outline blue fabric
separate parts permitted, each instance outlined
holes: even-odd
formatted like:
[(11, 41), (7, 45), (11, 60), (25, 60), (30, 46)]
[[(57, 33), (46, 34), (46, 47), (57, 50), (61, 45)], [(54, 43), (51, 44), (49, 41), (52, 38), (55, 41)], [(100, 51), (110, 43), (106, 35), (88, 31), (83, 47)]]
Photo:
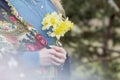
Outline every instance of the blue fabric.
[(24, 53), (19, 55), (20, 57), (20, 62), (21, 62), (23, 67), (28, 68), (36, 68), (40, 66), (39, 63), (39, 56), (38, 52), (24, 52)]
[[(46, 31), (42, 31), (41, 28), (42, 25), (41, 24), (42, 19), (44, 18), (45, 14), (50, 13), (54, 11), (55, 11), (55, 9), (50, 0), (34, 0), (38, 2), (36, 5), (31, 2), (31, 0), (9, 0), (17, 10), (24, 19), (36, 28), (39, 32), (39, 33), (43, 35), (49, 44), (52, 44), (53, 42), (53, 38), (49, 37), (48, 36), (46, 33)], [(41, 5), (45, 6), (42, 8), (41, 7), (40, 9)]]
[[(16, 9), (23, 18), (34, 27), (37, 29), (40, 34), (44, 36), (44, 37), (50, 45), (51, 44), (53, 43), (53, 38), (49, 37), (48, 36), (46, 33), (46, 31), (42, 31), (41, 29), (42, 25), (41, 22), (45, 15), (45, 14), (54, 12), (55, 10), (54, 6), (53, 5), (50, 0), (34, 0), (38, 3), (36, 4), (35, 5), (32, 1), (31, 3), (31, 0), (9, 0), (11, 3)], [(22, 61), (27, 65), (25, 66), (34, 67), (38, 67), (39, 65), (39, 57), (38, 52), (24, 52), (23, 56), (22, 54), (21, 57)], [(43, 5), (43, 8), (40, 7)]]

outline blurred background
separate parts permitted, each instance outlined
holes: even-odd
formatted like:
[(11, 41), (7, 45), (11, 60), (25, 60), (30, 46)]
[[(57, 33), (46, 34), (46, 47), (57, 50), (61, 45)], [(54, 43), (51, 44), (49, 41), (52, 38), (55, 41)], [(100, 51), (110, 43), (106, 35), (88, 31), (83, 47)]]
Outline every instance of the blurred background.
[(64, 47), (66, 48), (70, 55), (71, 59), (72, 69), (71, 68), (72, 74), (72, 80), (120, 80), (120, 9), (119, 11), (120, 5), (120, 0), (62, 0), (63, 6), (66, 12), (66, 14), (75, 24), (74, 28), (68, 33), (66, 35), (63, 39), (62, 37), (62, 42), (64, 43)]

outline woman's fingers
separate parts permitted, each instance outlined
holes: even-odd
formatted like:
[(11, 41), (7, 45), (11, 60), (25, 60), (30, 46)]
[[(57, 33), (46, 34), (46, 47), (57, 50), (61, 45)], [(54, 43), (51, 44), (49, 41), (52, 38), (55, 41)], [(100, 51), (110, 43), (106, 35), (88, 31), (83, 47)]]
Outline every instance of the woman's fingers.
[(40, 60), (40, 64), (43, 66), (48, 66), (52, 64), (56, 65), (57, 66), (58, 66), (64, 63), (66, 59), (66, 51), (61, 47), (52, 46), (52, 48), (50, 49), (44, 48), (38, 52), (41, 54), (39, 54)]
[(52, 55), (61, 59), (66, 59), (66, 55), (62, 53), (58, 52), (57, 52), (54, 50), (52, 50), (51, 53)]
[(52, 60), (52, 64), (56, 65), (57, 66), (58, 66), (64, 63), (65, 61), (65, 59), (61, 59), (57, 57), (56, 58), (53, 54), (51, 58)]
[(40, 65), (43, 66), (47, 66), (51, 65), (52, 59), (51, 58), (51, 54), (50, 54), (48, 49), (44, 48), (40, 50), (39, 53)]
[(66, 49), (61, 48), (63, 47), (59, 47), (52, 45), (50, 47), (58, 52), (64, 53), (66, 55), (67, 54), (65, 50)]
[(50, 54), (51, 54), (52, 64), (57, 65), (57, 66), (63, 64), (65, 62), (66, 58), (66, 54), (60, 53), (62, 52), (57, 52), (53, 49), (51, 49)]
[(52, 64), (58, 66), (62, 65), (60, 64), (62, 63), (58, 63), (54, 61), (52, 61)]

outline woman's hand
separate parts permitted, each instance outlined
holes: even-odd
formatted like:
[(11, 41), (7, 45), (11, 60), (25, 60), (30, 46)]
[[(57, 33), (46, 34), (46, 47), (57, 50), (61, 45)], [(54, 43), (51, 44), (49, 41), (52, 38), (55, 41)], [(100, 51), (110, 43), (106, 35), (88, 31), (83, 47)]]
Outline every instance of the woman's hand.
[(66, 54), (67, 54), (65, 50), (66, 49), (64, 49), (61, 47), (53, 46), (49, 46), (52, 48), (50, 49), (44, 48), (38, 52), (41, 54), (39, 54), (40, 56), (39, 55), (40, 59), (40, 65), (43, 66), (54, 65), (58, 66), (64, 63), (66, 59)]

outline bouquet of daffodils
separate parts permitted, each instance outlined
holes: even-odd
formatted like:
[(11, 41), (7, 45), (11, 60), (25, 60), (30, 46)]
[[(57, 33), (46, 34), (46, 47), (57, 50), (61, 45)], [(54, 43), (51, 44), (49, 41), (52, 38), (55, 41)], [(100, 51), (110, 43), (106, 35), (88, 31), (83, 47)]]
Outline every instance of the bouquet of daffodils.
[(71, 21), (70, 22), (68, 18), (64, 18), (63, 19), (62, 14), (58, 14), (57, 12), (54, 12), (50, 14), (49, 13), (47, 14), (46, 15), (43, 20), (42, 22), (43, 28), (42, 26), (42, 30), (48, 30), (48, 33), (47, 31), (48, 36), (54, 37), (56, 40), (57, 41), (61, 40), (60, 39), (60, 37), (64, 36), (66, 32), (70, 31), (68, 30), (72, 30), (71, 29), (74, 25)]
[[(49, 13), (47, 14), (46, 15), (43, 19), (42, 23), (43, 27), (42, 25), (42, 30), (47, 30), (47, 32), (48, 36), (53, 37), (55, 40), (56, 45), (60, 46), (58, 43), (58, 42), (60, 39), (60, 37), (63, 37), (67, 31), (68, 33), (69, 29), (70, 31), (71, 29), (74, 25), (71, 21), (70, 22), (68, 18), (64, 18), (63, 19), (62, 14), (58, 14), (57, 12), (54, 12), (50, 14)], [(52, 73), (51, 76), (55, 76), (57, 74), (53, 72), (56, 72), (55, 68), (56, 70), (55, 66), (53, 67), (52, 65), (51, 68), (50, 68), (52, 72), (50, 73)], [(48, 44), (47, 47), (49, 48)]]

